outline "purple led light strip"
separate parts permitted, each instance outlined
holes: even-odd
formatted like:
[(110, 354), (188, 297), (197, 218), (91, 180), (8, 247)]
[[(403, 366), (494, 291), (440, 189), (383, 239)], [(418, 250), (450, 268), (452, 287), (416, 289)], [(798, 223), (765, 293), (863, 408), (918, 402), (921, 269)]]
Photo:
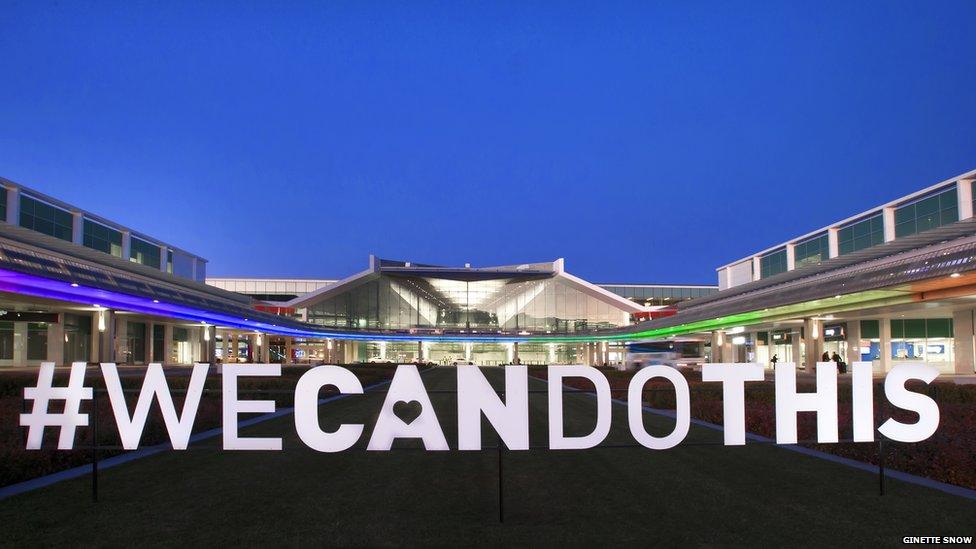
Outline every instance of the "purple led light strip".
[[(306, 330), (281, 326), (159, 301), (153, 299), (84, 286), (23, 273), (0, 269), (0, 291), (90, 305), (139, 313), (177, 318), (226, 327), (258, 331), (271, 334), (298, 337), (325, 338), (354, 340), (389, 341), (511, 342), (546, 341), (542, 336), (486, 336), (428, 335), (424, 334), (408, 335), (373, 333), (356, 334), (323, 330)], [(599, 338), (580, 338), (580, 341), (595, 340)]]

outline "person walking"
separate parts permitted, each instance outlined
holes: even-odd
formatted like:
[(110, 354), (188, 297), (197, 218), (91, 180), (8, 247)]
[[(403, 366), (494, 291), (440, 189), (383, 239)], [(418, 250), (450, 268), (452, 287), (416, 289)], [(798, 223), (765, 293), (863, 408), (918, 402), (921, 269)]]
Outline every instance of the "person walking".
[(831, 361), (831, 357), (827, 351), (824, 351), (821, 358), (821, 362), (827, 362)]
[(770, 360), (771, 366), (771, 368), (775, 370), (776, 366), (776, 364), (779, 360), (777, 354), (774, 354)]

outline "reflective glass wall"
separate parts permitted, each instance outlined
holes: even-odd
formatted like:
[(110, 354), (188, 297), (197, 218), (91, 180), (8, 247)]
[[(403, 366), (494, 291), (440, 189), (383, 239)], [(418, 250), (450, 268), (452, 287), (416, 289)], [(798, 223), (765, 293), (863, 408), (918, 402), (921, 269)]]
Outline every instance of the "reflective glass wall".
[(498, 331), (545, 333), (575, 333), (624, 326), (630, 321), (627, 312), (581, 291), (558, 278), (502, 279), (463, 281), (424, 277), (383, 275), (307, 308), (309, 321), (335, 328), (406, 330), (410, 328), (485, 331)]

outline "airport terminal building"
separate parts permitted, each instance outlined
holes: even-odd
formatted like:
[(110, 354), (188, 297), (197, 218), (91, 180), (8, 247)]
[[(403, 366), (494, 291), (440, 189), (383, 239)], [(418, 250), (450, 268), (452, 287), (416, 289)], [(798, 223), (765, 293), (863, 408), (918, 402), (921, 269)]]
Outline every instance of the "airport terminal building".
[(205, 258), (19, 184), (0, 178), (0, 367), (35, 366), (43, 361), (188, 364), (199, 361), (238, 361), (300, 363), (408, 362), (626, 365), (629, 356), (644, 353), (686, 363), (794, 361), (810, 369), (826, 350), (848, 360), (871, 360), (880, 374), (902, 360), (927, 361), (949, 375), (974, 373), (974, 311), (976, 303), (976, 220), (973, 216), (976, 169), (718, 267), (717, 286), (637, 283), (590, 283), (567, 272), (563, 260), (500, 266), (444, 266), (371, 257), (362, 272), (336, 274), (323, 264), (321, 279), (208, 278)]

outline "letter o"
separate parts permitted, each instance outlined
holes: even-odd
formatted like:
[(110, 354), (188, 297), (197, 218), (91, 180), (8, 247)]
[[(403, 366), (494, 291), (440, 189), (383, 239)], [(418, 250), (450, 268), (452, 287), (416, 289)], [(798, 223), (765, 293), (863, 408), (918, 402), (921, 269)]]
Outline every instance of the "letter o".
[[(664, 450), (674, 447), (684, 440), (690, 428), (690, 403), (689, 388), (686, 379), (674, 368), (662, 365), (651, 365), (642, 369), (632, 378), (628, 390), (628, 419), (631, 432), (634, 437), (641, 445), (654, 450)], [(643, 401), (642, 396), (644, 387), (648, 381), (656, 377), (661, 377), (669, 380), (675, 388), (676, 403), (675, 428), (670, 434), (664, 437), (656, 437), (648, 434), (644, 427), (643, 420)]]

